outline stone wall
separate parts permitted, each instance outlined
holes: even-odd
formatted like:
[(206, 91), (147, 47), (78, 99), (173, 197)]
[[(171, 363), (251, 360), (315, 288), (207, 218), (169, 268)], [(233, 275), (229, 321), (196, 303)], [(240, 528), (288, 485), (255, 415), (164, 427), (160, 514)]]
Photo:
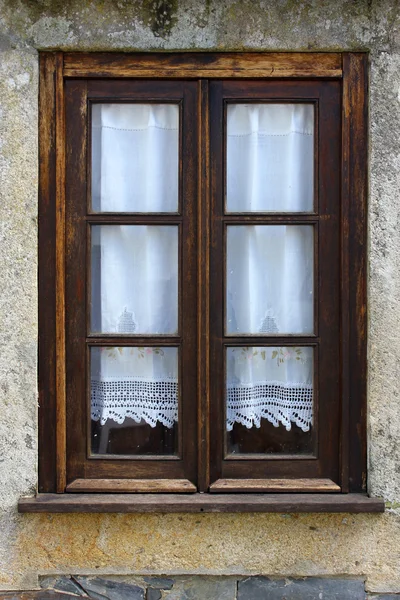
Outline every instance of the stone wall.
[[(398, 378), (400, 371), (400, 201), (400, 6), (398, 0), (72, 0), (0, 0), (0, 282), (0, 403), (0, 590), (35, 589), (41, 576), (69, 574), (105, 576), (120, 575), (246, 575), (335, 577), (342, 576), (365, 580), (368, 592), (400, 592), (400, 408)], [(109, 50), (300, 50), (369, 50), (371, 63), (370, 108), (369, 287), (369, 389), (368, 393), (369, 489), (372, 495), (385, 497), (389, 507), (384, 515), (270, 515), (266, 514), (138, 515), (17, 515), (17, 498), (34, 493), (37, 479), (37, 396), (36, 373), (37, 325), (37, 145), (38, 49)]]
[[(345, 579), (301, 578), (273, 579), (260, 576), (256, 577), (217, 577), (209, 576), (175, 577), (156, 577), (152, 576), (124, 578), (117, 577), (105, 579), (98, 577), (63, 576), (54, 578), (44, 578), (41, 582), (41, 590), (32, 593), (28, 600), (72, 600), (81, 597), (105, 600), (248, 600), (312, 600), (316, 599), (331, 600), (367, 600), (363, 579)], [(0, 600), (27, 600), (23, 594), (8, 593), (0, 596)], [(368, 600), (390, 600), (387, 596), (368, 595)]]

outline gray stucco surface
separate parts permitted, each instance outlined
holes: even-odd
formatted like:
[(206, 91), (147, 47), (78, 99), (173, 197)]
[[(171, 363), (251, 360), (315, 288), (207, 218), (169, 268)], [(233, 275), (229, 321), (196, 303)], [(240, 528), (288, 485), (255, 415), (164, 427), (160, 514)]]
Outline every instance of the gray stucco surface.
[[(20, 589), (36, 587), (38, 575), (49, 573), (214, 573), (282, 575), (365, 575), (370, 592), (400, 592), (400, 406), (399, 387), (400, 357), (400, 4), (397, 0), (319, 1), (174, 0), (169, 2), (125, 0), (0, 0), (0, 405), (0, 589)], [(369, 492), (390, 502), (386, 515), (349, 517), (345, 524), (339, 516), (282, 517), (274, 515), (214, 515), (169, 517), (100, 515), (74, 517), (16, 515), (17, 498), (34, 493), (37, 479), (37, 395), (36, 372), (37, 334), (37, 209), (38, 155), (37, 150), (38, 50), (55, 48), (79, 50), (303, 50), (370, 50), (370, 184), (368, 254), (369, 262), (369, 373), (368, 382)], [(114, 535), (116, 523), (125, 531), (129, 544)]]

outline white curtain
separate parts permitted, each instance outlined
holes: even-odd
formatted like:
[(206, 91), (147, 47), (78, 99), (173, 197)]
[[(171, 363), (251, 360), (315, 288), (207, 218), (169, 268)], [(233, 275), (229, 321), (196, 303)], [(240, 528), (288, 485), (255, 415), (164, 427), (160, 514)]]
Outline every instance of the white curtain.
[[(227, 228), (227, 295), (226, 333), (231, 334), (294, 334), (311, 333), (313, 329), (313, 235), (311, 226), (252, 226), (238, 225)], [(313, 107), (306, 104), (228, 104), (227, 121), (227, 208), (228, 212), (311, 211), (313, 199)], [(92, 236), (92, 330), (100, 333), (172, 334), (178, 331), (178, 229), (172, 226), (112, 226), (93, 227)], [(102, 105), (93, 106), (92, 129), (92, 206), (96, 211), (159, 212), (176, 212), (178, 204), (178, 107), (174, 105)], [(313, 358), (311, 349), (287, 347), (239, 348), (227, 349), (227, 430), (237, 422), (249, 427), (259, 427), (262, 418), (290, 429), (293, 422), (307, 432), (312, 423)], [(107, 349), (92, 353), (92, 418), (103, 423), (110, 419), (122, 423), (127, 416), (138, 422), (143, 419), (153, 426), (159, 421), (169, 428), (178, 417), (178, 359), (176, 349)]]
[[(150, 225), (107, 225), (92, 227), (91, 327), (93, 332), (112, 334), (177, 334), (178, 327), (178, 227)], [(177, 105), (165, 104), (94, 104), (92, 115), (92, 209), (101, 212), (176, 212), (178, 208), (178, 177), (179, 109)], [(91, 417), (105, 424), (109, 419), (121, 424), (128, 417), (138, 422), (144, 420), (153, 427), (159, 422), (170, 428), (178, 418), (178, 357), (176, 348), (108, 348), (92, 349), (91, 364)]]
[[(313, 332), (313, 231), (311, 226), (257, 225), (228, 226), (227, 240), (226, 333), (231, 334), (308, 334)], [(313, 200), (314, 112), (311, 104), (229, 104), (227, 110), (227, 164), (226, 207), (228, 212), (312, 212)], [(290, 431), (293, 422), (304, 431), (308, 431), (312, 423), (313, 393), (313, 357), (311, 348), (267, 347), (229, 348), (226, 356), (227, 400), (227, 430), (231, 429), (236, 421), (247, 427), (259, 427), (263, 418), (277, 426), (282, 423)]]

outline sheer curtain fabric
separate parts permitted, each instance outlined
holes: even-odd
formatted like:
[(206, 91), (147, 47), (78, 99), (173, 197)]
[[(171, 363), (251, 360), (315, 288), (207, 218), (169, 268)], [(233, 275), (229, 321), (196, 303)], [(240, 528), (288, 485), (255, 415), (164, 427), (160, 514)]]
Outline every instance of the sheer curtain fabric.
[[(311, 226), (242, 225), (227, 227), (226, 334), (307, 334), (313, 331), (313, 234)], [(226, 211), (231, 212), (308, 212), (313, 207), (313, 107), (309, 104), (230, 104), (227, 110), (227, 152)], [(178, 105), (126, 104), (94, 104), (92, 118), (92, 210), (106, 212), (174, 212), (178, 211), (179, 111)], [(179, 244), (177, 228), (170, 226), (133, 226), (105, 225), (92, 228), (92, 331), (120, 334), (175, 334), (178, 329), (178, 300)], [(263, 418), (290, 429), (293, 422), (307, 432), (312, 423), (313, 356), (309, 348), (229, 348), (227, 356), (227, 429), (238, 422), (248, 427), (259, 426)], [(109, 418), (121, 423), (128, 416), (137, 421), (143, 419), (153, 426), (159, 421), (169, 428), (178, 417), (178, 359), (154, 348), (143, 355), (122, 348), (100, 353), (92, 364), (92, 418), (105, 423)], [(168, 386), (168, 412), (161, 397), (166, 382)]]
[[(179, 170), (179, 106), (172, 104), (94, 104), (92, 110), (92, 210), (102, 212), (174, 213), (178, 211)], [(157, 335), (178, 333), (178, 228), (174, 226), (134, 225), (106, 225), (92, 227), (91, 322), (92, 332), (115, 334), (138, 334)], [(170, 428), (178, 418), (178, 349), (149, 347), (142, 348), (106, 347), (92, 350), (91, 365), (91, 417), (105, 424), (109, 419), (121, 424), (128, 417), (137, 422), (144, 421), (154, 427), (159, 422)]]

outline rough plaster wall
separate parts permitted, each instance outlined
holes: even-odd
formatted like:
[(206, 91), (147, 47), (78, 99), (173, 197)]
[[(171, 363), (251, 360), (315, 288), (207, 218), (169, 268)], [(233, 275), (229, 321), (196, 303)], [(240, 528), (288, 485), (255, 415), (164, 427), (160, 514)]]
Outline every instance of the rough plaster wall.
[[(38, 574), (55, 573), (191, 573), (295, 575), (366, 575), (369, 590), (400, 592), (400, 409), (398, 382), (400, 354), (400, 220), (399, 216), (400, 128), (400, 8), (398, 0), (244, 1), (220, 0), (117, 0), (0, 0), (0, 329), (0, 532), (0, 589), (35, 588)], [(31, 495), (36, 483), (36, 351), (37, 329), (36, 303), (37, 129), (37, 52), (38, 48), (152, 50), (208, 49), (321, 50), (364, 49), (371, 51), (371, 131), (369, 256), (370, 260), (369, 306), (369, 485), (372, 495), (383, 495), (393, 506), (383, 515), (65, 515), (18, 515), (15, 508), (19, 495)]]

